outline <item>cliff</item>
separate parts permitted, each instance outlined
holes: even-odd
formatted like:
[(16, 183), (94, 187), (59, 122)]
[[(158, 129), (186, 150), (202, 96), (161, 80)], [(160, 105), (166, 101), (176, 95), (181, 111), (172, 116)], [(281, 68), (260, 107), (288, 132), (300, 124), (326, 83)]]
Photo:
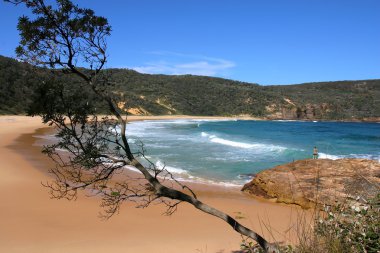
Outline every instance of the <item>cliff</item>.
[(380, 191), (380, 165), (379, 161), (359, 159), (344, 159), (336, 160), (322, 159), (314, 160), (308, 159), (306, 160), (301, 160), (275, 167), (261, 172), (256, 175), (252, 181), (243, 186), (242, 191), (269, 199), (273, 199), (277, 202), (299, 205), (304, 208), (309, 208), (317, 205), (321, 206), (325, 204), (330, 205), (347, 201), (355, 205), (365, 201), (367, 199), (374, 196)]

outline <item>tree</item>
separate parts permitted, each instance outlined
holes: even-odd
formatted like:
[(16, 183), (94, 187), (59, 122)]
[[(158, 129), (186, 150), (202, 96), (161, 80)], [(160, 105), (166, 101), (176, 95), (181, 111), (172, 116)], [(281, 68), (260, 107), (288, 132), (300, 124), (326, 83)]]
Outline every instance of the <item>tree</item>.
[[(41, 115), (44, 123), (56, 126), (58, 139), (55, 144), (44, 147), (43, 151), (55, 161), (56, 167), (50, 171), (54, 176), (54, 181), (45, 184), (49, 189), (53, 198), (75, 199), (79, 190), (89, 190), (103, 199), (101, 204), (105, 209), (104, 216), (108, 218), (118, 212), (121, 204), (125, 201), (135, 201), (137, 205), (145, 207), (154, 202), (161, 202), (167, 206), (167, 214), (172, 214), (181, 202), (187, 202), (204, 212), (222, 219), (238, 232), (255, 240), (266, 251), (275, 252), (277, 248), (255, 232), (243, 226), (230, 216), (200, 201), (192, 190), (174, 179), (172, 175), (164, 168), (158, 168), (145, 157), (143, 143), (138, 151), (132, 153), (126, 133), (127, 117), (118, 106), (125, 103), (123, 97), (112, 89), (113, 83), (104, 67), (107, 61), (107, 38), (111, 32), (111, 27), (106, 18), (98, 16), (90, 9), (80, 8), (68, 0), (56, 0), (56, 6), (48, 5), (42, 0), (5, 0), (14, 4), (24, 4), (31, 9), (35, 17), (33, 20), (25, 16), (19, 18), (18, 28), (21, 38), (20, 44), (16, 51), (18, 57), (39, 67), (49, 68), (51, 72), (48, 77), (44, 76), (33, 104), (30, 109), (30, 115)], [(124, 171), (126, 165), (135, 167), (142, 175), (141, 179), (126, 178), (122, 180), (116, 176)], [(109, 116), (97, 116), (97, 108), (100, 104), (108, 109)], [(101, 102), (96, 106), (91, 98), (95, 98)], [(62, 77), (71, 79), (69, 83), (62, 81)], [(60, 152), (59, 149), (63, 149), (68, 152)]]

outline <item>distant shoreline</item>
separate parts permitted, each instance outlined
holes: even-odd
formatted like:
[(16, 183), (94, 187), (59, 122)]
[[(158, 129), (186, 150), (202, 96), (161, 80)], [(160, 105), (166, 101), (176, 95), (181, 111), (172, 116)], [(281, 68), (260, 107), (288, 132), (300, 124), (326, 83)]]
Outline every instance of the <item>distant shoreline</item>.
[(131, 121), (144, 120), (148, 120), (179, 119), (224, 119), (229, 120), (233, 119), (240, 120), (245, 120), (268, 121), (282, 121), (287, 122), (285, 121), (302, 122), (315, 122), (313, 121), (322, 122), (332, 122), (355, 123), (380, 123), (380, 117), (377, 117), (360, 120), (357, 119), (353, 120), (337, 120), (315, 119), (273, 119), (265, 117), (243, 116), (238, 115), (236, 116), (203, 116), (181, 115), (129, 115), (128, 118)]
[[(207, 119), (214, 120), (212, 119), (219, 120), (245, 120), (268, 121), (280, 121), (287, 122), (285, 121), (300, 122), (332, 122), (353, 123), (380, 123), (380, 117), (373, 117), (362, 119), (354, 119), (350, 120), (346, 119), (339, 120), (327, 119), (292, 119), (278, 118), (258, 117), (246, 115), (226, 116), (215, 116), (193, 115), (178, 115), (175, 114), (171, 115), (128, 115), (127, 117), (128, 121), (154, 120), (165, 120), (188, 119)], [(31, 117), (26, 115), (16, 115), (10, 114), (8, 115), (0, 115), (0, 119), (7, 117)], [(102, 116), (101, 114), (97, 116)]]

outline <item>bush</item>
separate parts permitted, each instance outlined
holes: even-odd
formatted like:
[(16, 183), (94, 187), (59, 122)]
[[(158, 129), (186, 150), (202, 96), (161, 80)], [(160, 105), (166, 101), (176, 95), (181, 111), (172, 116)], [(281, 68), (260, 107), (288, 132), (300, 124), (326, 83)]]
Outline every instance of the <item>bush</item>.
[[(373, 199), (363, 204), (348, 205), (348, 202), (344, 204), (339, 204), (333, 207), (327, 205), (322, 215), (317, 215), (312, 233), (308, 231), (298, 231), (300, 238), (299, 244), (295, 246), (288, 245), (279, 247), (280, 252), (287, 253), (380, 253), (380, 192)], [(242, 253), (262, 253), (263, 251), (260, 247), (249, 240), (243, 239), (241, 246)]]
[(325, 218), (317, 221), (315, 233), (325, 245), (327, 252), (361, 252), (376, 253), (380, 252), (380, 193), (377, 196), (366, 204), (361, 206), (355, 205), (338, 205), (328, 212)]

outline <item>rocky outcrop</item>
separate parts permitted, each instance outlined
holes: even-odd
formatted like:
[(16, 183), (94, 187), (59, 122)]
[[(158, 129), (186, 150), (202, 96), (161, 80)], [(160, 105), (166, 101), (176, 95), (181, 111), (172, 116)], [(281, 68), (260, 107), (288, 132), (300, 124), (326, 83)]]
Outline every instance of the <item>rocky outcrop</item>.
[(301, 160), (275, 167), (261, 172), (256, 175), (252, 181), (243, 186), (242, 191), (269, 199), (274, 199), (278, 202), (299, 205), (304, 208), (309, 208), (316, 205), (321, 206), (325, 204), (332, 205), (348, 201), (357, 203), (362, 202), (380, 192), (380, 164), (378, 161), (361, 159), (341, 159), (337, 160), (323, 159), (314, 160), (308, 159), (306, 160)]
[(294, 102), (289, 99), (284, 98), (285, 104), (272, 104), (266, 107), (266, 118), (274, 120), (280, 119), (293, 120), (318, 120), (322, 119), (329, 118), (328, 115), (333, 111), (332, 106), (326, 103), (316, 104), (312, 104), (308, 103), (303, 105), (298, 105)]

